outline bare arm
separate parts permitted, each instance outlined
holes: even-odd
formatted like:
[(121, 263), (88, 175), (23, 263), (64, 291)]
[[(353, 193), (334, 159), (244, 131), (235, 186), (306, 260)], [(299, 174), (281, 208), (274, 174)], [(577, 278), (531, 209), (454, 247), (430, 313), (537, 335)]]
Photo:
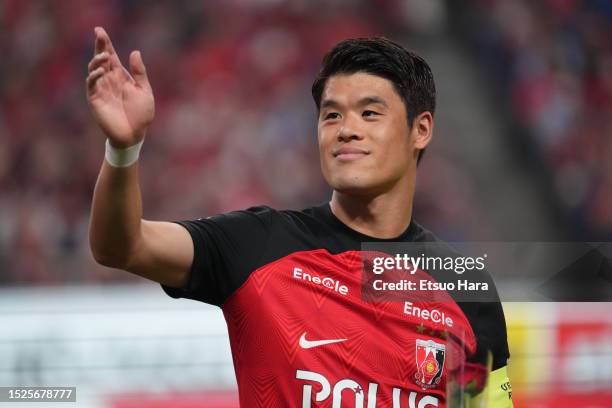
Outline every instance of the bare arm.
[[(102, 165), (94, 191), (89, 232), (90, 247), (97, 262), (107, 266), (123, 269), (168, 286), (179, 287), (185, 284), (193, 258), (193, 244), (188, 232), (179, 224), (142, 220), (142, 205), (138, 174), (138, 162), (128, 167), (121, 168), (112, 166), (105, 160)], [(86, 81), (88, 103), (97, 122), (113, 147), (123, 148), (135, 145), (144, 139), (147, 128), (154, 116), (154, 98), (140, 54), (134, 51), (130, 55), (130, 73), (122, 66), (109, 38), (104, 29), (96, 28), (95, 55), (89, 65), (89, 75)]]

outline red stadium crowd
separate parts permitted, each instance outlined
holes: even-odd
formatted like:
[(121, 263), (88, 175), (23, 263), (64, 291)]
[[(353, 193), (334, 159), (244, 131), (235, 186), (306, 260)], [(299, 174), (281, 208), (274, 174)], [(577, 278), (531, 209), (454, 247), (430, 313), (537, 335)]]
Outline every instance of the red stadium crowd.
[(85, 99), (86, 64), (93, 52), (93, 27), (104, 24), (124, 62), (130, 50), (140, 48), (155, 92), (157, 114), (141, 154), (141, 185), (146, 219), (174, 219), (195, 218), (261, 203), (279, 207), (300, 207), (324, 201), (328, 194), (319, 169), (316, 139), (315, 109), (309, 90), (324, 51), (341, 39), (377, 33), (377, 13), (385, 13), (385, 6), (373, 13), (371, 4), (349, 8), (316, 1), (278, 5), (268, 2), (217, 1), (213, 2), (67, 1), (26, 2), (11, 0), (0, 3), (0, 50), (3, 56), (0, 66), (0, 256), (0, 284), (84, 282), (134, 278), (96, 265), (88, 249), (87, 232), (92, 191), (104, 154), (104, 138), (90, 114)]
[[(343, 38), (384, 33), (409, 21), (398, 9), (399, 1), (372, 0), (348, 6), (346, 2), (306, 1), (283, 2), (259, 1), (168, 2), (106, 1), (45, 1), (29, 2), (6, 0), (0, 4), (0, 51), (3, 57), (0, 71), (0, 284), (87, 282), (138, 279), (97, 265), (90, 256), (87, 235), (92, 190), (104, 155), (104, 138), (91, 116), (85, 100), (86, 65), (93, 52), (93, 26), (104, 24), (124, 62), (130, 50), (141, 49), (156, 98), (156, 116), (141, 153), (140, 174), (145, 218), (166, 220), (196, 218), (260, 203), (282, 208), (304, 207), (328, 199), (328, 190), (320, 174), (316, 138), (315, 108), (309, 90), (324, 51)], [(533, 133), (555, 175), (558, 193), (582, 231), (609, 234), (612, 229), (612, 160), (612, 109), (612, 58), (610, 38), (610, 11), (604, 2), (593, 1), (583, 10), (576, 1), (549, 1), (549, 7), (539, 9), (527, 1), (509, 2), (481, 1), (482, 10), (493, 23), (486, 28), (498, 33), (492, 40), (511, 58), (512, 76), (507, 88), (513, 97), (516, 118)], [(480, 211), (472, 182), (440, 151), (423, 160), (428, 169), (420, 174), (420, 186), (432, 186), (416, 197), (418, 219), (444, 238), (466, 239), (465, 227), (480, 228), (487, 236), (491, 224)], [(521, 22), (509, 24), (503, 17), (509, 15)]]

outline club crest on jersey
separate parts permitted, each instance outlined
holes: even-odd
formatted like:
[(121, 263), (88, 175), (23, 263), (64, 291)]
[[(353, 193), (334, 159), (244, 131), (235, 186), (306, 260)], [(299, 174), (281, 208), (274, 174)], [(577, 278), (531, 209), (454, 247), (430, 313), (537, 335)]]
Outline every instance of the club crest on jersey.
[(417, 369), (415, 374), (416, 384), (420, 386), (424, 389), (433, 388), (439, 384), (443, 373), (445, 356), (445, 345), (443, 344), (437, 343), (432, 340), (426, 340), (416, 339), (416, 365)]

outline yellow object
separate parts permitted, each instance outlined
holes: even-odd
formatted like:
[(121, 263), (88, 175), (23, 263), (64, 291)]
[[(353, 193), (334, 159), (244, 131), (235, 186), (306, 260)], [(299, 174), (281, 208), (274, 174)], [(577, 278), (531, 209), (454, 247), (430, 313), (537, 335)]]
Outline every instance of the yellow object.
[(512, 393), (512, 389), (507, 372), (507, 365), (491, 372), (488, 377), (486, 386), (482, 393), (470, 399), (466, 406), (470, 408), (513, 408)]

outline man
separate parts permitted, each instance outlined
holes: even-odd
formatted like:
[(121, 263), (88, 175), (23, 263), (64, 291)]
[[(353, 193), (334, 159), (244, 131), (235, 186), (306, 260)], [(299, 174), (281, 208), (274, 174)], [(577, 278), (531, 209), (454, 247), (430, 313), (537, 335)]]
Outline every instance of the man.
[[(329, 203), (299, 211), (279, 211), (263, 206), (191, 221), (161, 222), (142, 220), (137, 161), (147, 128), (154, 116), (154, 98), (140, 53), (134, 50), (129, 57), (130, 72), (123, 68), (105, 30), (96, 27), (95, 53), (86, 82), (88, 102), (97, 121), (107, 137), (107, 151), (94, 192), (90, 229), (90, 243), (95, 259), (103, 265), (123, 269), (160, 283), (170, 296), (189, 298), (220, 306), (226, 317), (242, 407), (261, 407), (441, 407), (446, 405), (451, 359), (450, 335), (463, 363), (452, 367), (471, 367), (491, 350), (493, 359), (488, 391), (489, 406), (512, 407), (507, 390), (506, 364), (509, 357), (504, 316), (499, 302), (485, 303), (426, 302), (371, 302), (362, 297), (362, 242), (413, 242), (436, 241), (435, 237), (412, 220), (412, 208), (417, 163), (432, 136), (435, 90), (432, 73), (424, 60), (391, 41), (380, 38), (349, 40), (339, 43), (326, 56), (312, 91), (318, 111), (318, 140), (322, 173), (334, 192)], [(443, 320), (431, 318), (434, 314), (447, 316)]]

